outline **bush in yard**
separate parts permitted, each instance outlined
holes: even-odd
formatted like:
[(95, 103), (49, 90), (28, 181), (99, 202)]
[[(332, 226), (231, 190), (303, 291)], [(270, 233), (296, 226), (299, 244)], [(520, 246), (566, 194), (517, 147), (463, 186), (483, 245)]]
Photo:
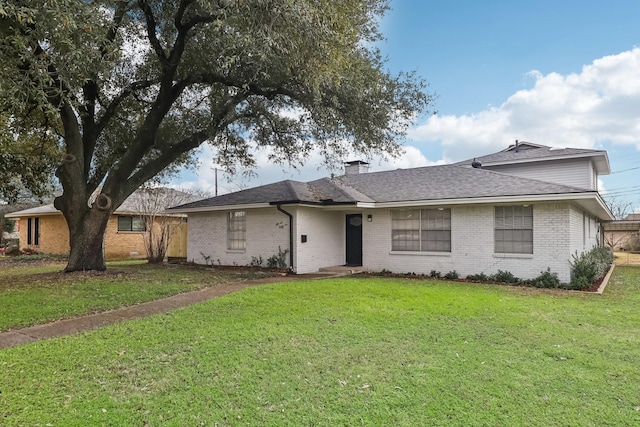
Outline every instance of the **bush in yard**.
[(587, 252), (583, 252), (580, 254), (576, 253), (572, 255), (573, 261), (570, 262), (572, 268), (571, 275), (571, 281), (569, 285), (569, 289), (584, 289), (589, 287), (598, 279), (603, 276), (613, 262), (614, 257), (609, 248), (603, 247), (596, 247)]
[(445, 274), (444, 277), (445, 279), (454, 280), (459, 278), (459, 275), (456, 269)]
[(533, 279), (523, 281), (523, 285), (532, 286), (539, 288), (556, 288), (560, 287), (561, 283), (556, 272), (550, 272), (550, 268), (547, 268), (547, 270), (540, 273), (540, 275)]
[(257, 256), (259, 257), (252, 256), (251, 263), (250, 261), (250, 266), (260, 267), (264, 264), (264, 260), (262, 256)]
[(441, 273), (440, 272), (435, 270), (431, 270), (430, 275), (431, 278), (439, 278), (441, 277)]
[(573, 290), (583, 290), (589, 288), (593, 283), (593, 281), (589, 281), (586, 277), (582, 276), (575, 278), (571, 280), (571, 282), (562, 286), (564, 289)]
[(510, 272), (506, 271), (498, 270), (498, 272), (494, 274), (489, 277), (489, 280), (504, 283), (519, 283), (521, 280), (515, 276)]
[(478, 281), (483, 282), (488, 282), (490, 279), (490, 277), (485, 274), (483, 272), (479, 274), (475, 274), (469, 275), (465, 278), (468, 280)]
[(273, 255), (266, 260), (267, 266), (268, 268), (287, 269), (287, 261), (286, 257), (289, 252), (289, 249), (282, 250), (280, 246), (278, 248), (278, 254)]

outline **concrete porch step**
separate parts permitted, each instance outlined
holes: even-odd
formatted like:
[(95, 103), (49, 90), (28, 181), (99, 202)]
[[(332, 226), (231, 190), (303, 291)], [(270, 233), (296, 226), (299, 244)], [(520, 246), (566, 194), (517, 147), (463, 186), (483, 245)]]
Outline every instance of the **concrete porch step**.
[(368, 271), (368, 268), (361, 266), (332, 266), (328, 267), (323, 267), (318, 270), (322, 273), (337, 274), (346, 274), (344, 275), (363, 273)]

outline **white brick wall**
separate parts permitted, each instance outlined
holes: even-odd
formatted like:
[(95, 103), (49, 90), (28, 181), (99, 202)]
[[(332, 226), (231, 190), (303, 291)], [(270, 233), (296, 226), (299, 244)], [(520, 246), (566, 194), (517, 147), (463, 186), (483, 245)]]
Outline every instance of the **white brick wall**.
[[(231, 251), (227, 249), (227, 212), (190, 213), (189, 218), (187, 260), (202, 264), (206, 263), (204, 256), (210, 256), (210, 263), (226, 265), (249, 265), (254, 257), (262, 256), (264, 260), (278, 253), (278, 245), (282, 250), (289, 249), (289, 220), (287, 216), (278, 211), (274, 208), (250, 209), (246, 211), (246, 251)], [(287, 263), (290, 258), (287, 254)]]
[[(294, 231), (296, 254), (294, 261), (297, 273), (317, 272), (319, 268), (324, 267), (341, 265), (345, 264), (345, 239), (344, 234), (345, 212), (321, 210), (317, 208), (300, 207), (286, 209), (295, 215)], [(307, 243), (301, 242), (301, 235), (307, 235)]]
[(435, 253), (391, 253), (391, 221), (390, 210), (370, 210), (374, 220), (370, 223), (365, 222), (363, 249), (363, 264), (375, 272), (384, 269), (400, 273), (429, 274), (433, 269), (443, 274), (455, 269), (462, 277), (478, 273), (493, 274), (499, 270), (508, 271), (521, 278), (534, 278), (548, 267), (559, 275), (560, 280), (569, 281), (570, 264), (569, 237), (569, 204), (534, 204), (534, 255), (506, 255), (494, 254), (494, 206), (474, 206), (452, 207), (452, 252), (439, 254)]
[(594, 247), (598, 245), (598, 223), (596, 219), (577, 207), (572, 206), (570, 216), (571, 242), (571, 246), (570, 248), (571, 254), (580, 253), (591, 250)]
[[(508, 271), (520, 278), (534, 278), (548, 267), (564, 282), (570, 281), (570, 261), (573, 251), (583, 251), (583, 213), (567, 203), (541, 203), (533, 205), (534, 225), (534, 254), (510, 255), (494, 254), (494, 207), (481, 205), (459, 206), (451, 207), (452, 221), (452, 253), (405, 253), (391, 252), (391, 214), (389, 209), (367, 209), (359, 211), (334, 211), (320, 208), (293, 206), (283, 207), (294, 216), (294, 271), (300, 274), (318, 271), (321, 267), (340, 265), (345, 263), (345, 215), (351, 213), (363, 213), (363, 265), (373, 271), (388, 270), (399, 273), (429, 274), (433, 269), (443, 274), (456, 270), (461, 277), (478, 273), (493, 274), (499, 270)], [(201, 253), (210, 257), (214, 263), (248, 265), (253, 257), (261, 256), (265, 259), (277, 253), (279, 244), (283, 250), (289, 247), (288, 217), (274, 208), (247, 210), (247, 251), (227, 251), (226, 246), (227, 212), (198, 213), (189, 215), (188, 259), (200, 263), (206, 262)], [(587, 234), (588, 245), (594, 245), (597, 238), (594, 219), (591, 235)], [(307, 243), (301, 243), (301, 235), (307, 235)], [(367, 215), (372, 215), (372, 222), (367, 222)]]

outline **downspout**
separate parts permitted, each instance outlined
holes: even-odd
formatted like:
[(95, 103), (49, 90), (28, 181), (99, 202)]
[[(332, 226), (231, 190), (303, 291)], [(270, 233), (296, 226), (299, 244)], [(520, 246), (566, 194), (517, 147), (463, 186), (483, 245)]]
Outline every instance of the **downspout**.
[(289, 217), (289, 254), (290, 252), (289, 261), (291, 270), (293, 270), (294, 255), (293, 252), (294, 237), (293, 234), (293, 215), (281, 208), (281, 204), (276, 205), (277, 210)]

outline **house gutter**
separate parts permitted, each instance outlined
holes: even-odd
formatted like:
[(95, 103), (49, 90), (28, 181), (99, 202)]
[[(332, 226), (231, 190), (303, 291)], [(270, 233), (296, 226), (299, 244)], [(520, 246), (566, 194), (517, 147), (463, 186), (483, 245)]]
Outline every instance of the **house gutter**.
[(290, 254), (289, 259), (290, 267), (293, 271), (293, 264), (294, 260), (293, 251), (294, 238), (293, 233), (293, 215), (282, 208), (280, 203), (276, 205), (277, 210), (289, 217), (289, 252)]

